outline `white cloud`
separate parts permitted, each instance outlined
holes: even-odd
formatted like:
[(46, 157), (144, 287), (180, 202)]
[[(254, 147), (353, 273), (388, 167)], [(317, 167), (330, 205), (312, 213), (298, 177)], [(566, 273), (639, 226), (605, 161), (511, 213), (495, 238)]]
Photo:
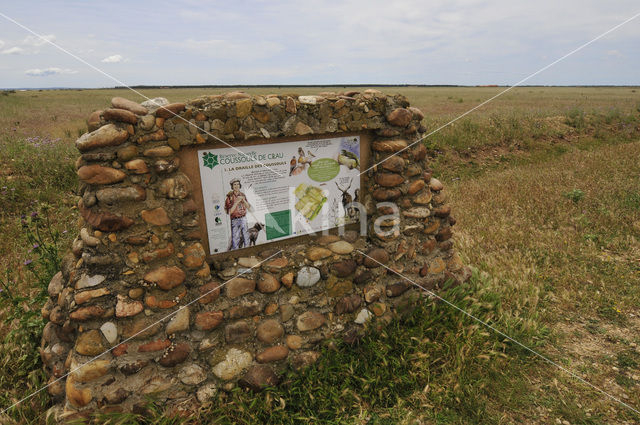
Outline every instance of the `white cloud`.
[(101, 62), (106, 63), (118, 63), (123, 61), (124, 59), (122, 55), (116, 54), (117, 55), (112, 55), (105, 58), (101, 60)]
[(608, 50), (606, 53), (608, 56), (621, 58), (621, 57), (625, 56), (618, 50)]
[(50, 67), (45, 69), (30, 69), (25, 71), (26, 75), (34, 77), (44, 77), (53, 75), (64, 74), (75, 74), (79, 71), (68, 69), (63, 69), (55, 67)]
[(50, 41), (51, 42), (55, 40), (55, 35), (51, 34), (47, 35), (44, 35), (39, 37), (35, 36), (28, 36), (23, 40), (22, 44), (35, 47), (38, 47), (48, 43), (46, 42)]
[(159, 43), (162, 45), (198, 52), (200, 54), (225, 60), (236, 59), (248, 59), (267, 58), (277, 54), (284, 50), (284, 46), (279, 43), (265, 40), (261, 41), (241, 42), (221, 39), (196, 40), (191, 38), (181, 42), (169, 42)]
[(25, 53), (25, 50), (19, 47), (14, 47), (16, 46), (12, 47), (2, 51), (1, 53), (4, 54), (14, 54), (16, 55)]
[(5, 44), (5, 42), (1, 40), (0, 41), (0, 48), (2, 48)]

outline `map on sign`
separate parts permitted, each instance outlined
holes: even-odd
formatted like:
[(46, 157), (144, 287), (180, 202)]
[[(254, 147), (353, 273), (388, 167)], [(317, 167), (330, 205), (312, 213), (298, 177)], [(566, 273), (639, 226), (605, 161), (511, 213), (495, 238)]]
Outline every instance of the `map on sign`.
[(198, 159), (208, 236), (210, 255), (316, 232), (339, 226), (356, 222), (359, 216), (357, 208), (352, 204), (360, 201), (360, 136), (342, 137), (239, 147), (237, 151), (231, 148), (198, 150)]

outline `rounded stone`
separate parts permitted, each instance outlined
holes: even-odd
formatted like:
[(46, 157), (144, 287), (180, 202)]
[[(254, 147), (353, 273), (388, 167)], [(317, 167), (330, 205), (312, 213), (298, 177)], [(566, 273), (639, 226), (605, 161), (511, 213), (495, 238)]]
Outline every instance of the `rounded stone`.
[(173, 155), (174, 154), (174, 150), (169, 146), (157, 146), (159, 147), (155, 147), (144, 150), (143, 155), (149, 157), (156, 157), (154, 158), (163, 157), (168, 157)]
[(441, 191), (444, 187), (442, 183), (437, 179), (433, 178), (431, 178), (429, 182), (429, 186), (431, 190), (436, 191)]
[(147, 108), (133, 101), (120, 97), (115, 97), (111, 99), (111, 103), (114, 108), (124, 109), (132, 112), (137, 115), (146, 115), (148, 112)]
[(277, 320), (273, 319), (267, 319), (259, 324), (256, 331), (256, 335), (258, 340), (266, 344), (272, 344), (281, 339), (284, 334), (284, 328)]
[(62, 291), (63, 287), (63, 279), (62, 272), (58, 271), (51, 280), (48, 286), (48, 294), (52, 297), (57, 297), (60, 292)]
[(213, 311), (209, 312), (202, 312), (197, 314), (195, 320), (195, 324), (197, 329), (202, 330), (208, 330), (213, 329), (217, 327), (222, 323), (224, 319), (224, 315), (222, 311)]
[(359, 295), (355, 294), (343, 298), (336, 304), (335, 309), (335, 313), (339, 315), (353, 312), (361, 305), (362, 301)]
[(125, 163), (125, 168), (129, 171), (134, 174), (144, 174), (149, 172), (148, 166), (147, 165), (145, 161), (141, 159), (135, 159)]
[(252, 363), (252, 358), (251, 354), (232, 347), (227, 352), (224, 360), (213, 367), (213, 373), (219, 378), (223, 380), (230, 380), (237, 376)]
[(388, 122), (395, 126), (404, 127), (408, 125), (412, 118), (413, 114), (408, 109), (402, 108), (397, 108), (392, 111), (386, 116)]
[(201, 267), (204, 263), (206, 255), (202, 244), (198, 242), (191, 245), (185, 248), (183, 252), (183, 262), (186, 267), (192, 269)]
[(313, 330), (318, 328), (323, 325), (327, 321), (324, 315), (318, 312), (312, 311), (308, 311), (298, 316), (296, 323), (297, 329), (303, 332)]
[(257, 286), (258, 290), (262, 293), (272, 293), (277, 291), (280, 287), (280, 283), (276, 277), (268, 273), (264, 273), (261, 277), (257, 282)]
[(82, 355), (89, 356), (95, 356), (103, 353), (106, 349), (102, 339), (102, 335), (100, 331), (96, 330), (91, 330), (81, 334), (77, 339), (75, 349), (77, 353)]
[(289, 349), (293, 350), (297, 350), (301, 348), (304, 342), (303, 338), (297, 335), (287, 335), (285, 339), (286, 344)]
[(285, 359), (289, 353), (289, 349), (285, 346), (274, 346), (268, 348), (256, 355), (256, 360), (260, 363), (267, 363), (279, 361)]
[(372, 149), (379, 152), (389, 152), (394, 153), (402, 150), (408, 146), (407, 141), (402, 139), (398, 139), (394, 140), (387, 140), (375, 141), (372, 145)]
[(292, 367), (296, 370), (300, 370), (301, 369), (309, 366), (315, 363), (320, 357), (320, 353), (316, 351), (305, 351), (307, 352), (302, 352), (292, 357), (291, 363)]
[(241, 343), (247, 340), (252, 337), (252, 331), (250, 326), (244, 321), (237, 321), (226, 326), (224, 330), (225, 340), (230, 344), (236, 344)]
[(117, 146), (123, 143), (127, 139), (129, 135), (127, 131), (123, 129), (120, 129), (113, 124), (108, 124), (101, 127), (92, 132), (83, 134), (75, 143), (78, 150), (82, 152), (101, 147)]
[(141, 301), (129, 301), (128, 297), (119, 294), (117, 295), (116, 312), (116, 317), (129, 317), (134, 316), (138, 314), (142, 311), (144, 307)]
[(376, 183), (384, 187), (394, 187), (399, 185), (403, 183), (405, 179), (402, 175), (394, 173), (388, 173), (377, 173), (375, 177)]
[(110, 368), (110, 360), (99, 360), (99, 359), (82, 365), (81, 366), (73, 363), (71, 369), (74, 370), (73, 375), (76, 381), (85, 383), (92, 381), (99, 378), (103, 376), (107, 373)]
[(166, 334), (169, 335), (174, 334), (178, 332), (184, 331), (189, 329), (189, 325), (190, 313), (188, 307), (181, 307), (169, 322), (166, 327)]
[(102, 116), (107, 121), (116, 121), (123, 122), (131, 124), (137, 124), (137, 116), (130, 111), (124, 109), (114, 108), (110, 108), (105, 110), (104, 109)]
[(119, 160), (124, 161), (128, 161), (132, 159), (138, 155), (138, 149), (136, 146), (130, 145), (121, 148), (117, 150), (117, 156)]
[(226, 294), (229, 298), (236, 298), (241, 296), (247, 294), (254, 292), (256, 286), (256, 282), (255, 280), (238, 277), (236, 277), (227, 282), (225, 286), (225, 290)]
[(312, 247), (307, 250), (306, 256), (308, 260), (315, 261), (331, 256), (331, 251), (328, 249), (320, 247)]
[(282, 276), (281, 281), (284, 286), (288, 288), (291, 288), (292, 285), (294, 280), (295, 274), (294, 276), (293, 272), (287, 272), (286, 274)]
[(178, 377), (181, 381), (183, 383), (187, 385), (196, 385), (202, 383), (206, 378), (206, 373), (203, 368), (198, 365), (194, 363), (189, 364), (185, 365), (179, 370)]
[(187, 359), (189, 355), (191, 350), (189, 345), (185, 343), (180, 343), (175, 345), (170, 346), (160, 359), (158, 362), (161, 366), (168, 367), (172, 367), (183, 362)]
[(198, 290), (200, 295), (198, 302), (201, 304), (206, 304), (210, 303), (214, 301), (219, 298), (220, 292), (220, 288), (221, 284), (216, 281), (211, 281), (206, 284), (201, 286)]
[(370, 320), (373, 316), (373, 315), (370, 311), (366, 309), (362, 309), (358, 314), (354, 321), (355, 323), (359, 324), (363, 324)]
[(256, 365), (251, 367), (239, 381), (239, 385), (243, 387), (248, 388), (254, 391), (259, 391), (266, 387), (272, 386), (276, 386), (280, 380), (277, 374), (274, 372), (272, 368), (266, 365)]
[(344, 241), (335, 241), (337, 242), (329, 243), (328, 248), (334, 253), (343, 255), (351, 253), (354, 249), (353, 245), (348, 242)]
[(92, 399), (92, 393), (89, 388), (79, 389), (75, 386), (74, 379), (68, 377), (66, 381), (65, 388), (66, 397), (71, 405), (78, 408), (86, 406)]
[(169, 347), (171, 343), (169, 339), (157, 339), (159, 340), (154, 340), (141, 345), (138, 348), (138, 352), (151, 352), (160, 351), (165, 349)]
[(139, 186), (128, 186), (130, 187), (112, 188), (105, 188), (97, 191), (96, 194), (97, 199), (102, 203), (113, 204), (121, 202), (134, 201), (141, 201), (146, 199), (146, 193), (145, 189)]
[(364, 259), (364, 265), (369, 268), (374, 268), (379, 267), (388, 263), (389, 259), (389, 255), (385, 249), (379, 248), (374, 248), (369, 250), (366, 255)]
[(346, 277), (350, 275), (357, 269), (357, 264), (354, 260), (350, 259), (334, 263), (331, 266), (332, 270), (336, 275), (338, 277)]
[(320, 280), (321, 276), (320, 272), (317, 268), (313, 267), (302, 267), (297, 274), (296, 280), (296, 284), (301, 287), (310, 287), (316, 284)]
[(144, 280), (149, 283), (154, 283), (163, 290), (169, 290), (183, 283), (186, 277), (185, 271), (175, 266), (165, 267), (167, 266), (161, 266), (149, 272), (144, 275)]
[(418, 192), (424, 188), (426, 184), (425, 184), (424, 180), (419, 179), (414, 181), (410, 183), (408, 187), (407, 192), (410, 196)]
[(165, 98), (161, 97), (157, 97), (155, 98), (146, 100), (140, 104), (143, 107), (147, 108), (149, 111), (151, 113), (158, 109), (158, 108), (169, 104), (169, 101)]
[(217, 388), (216, 384), (212, 383), (208, 383), (199, 388), (195, 395), (200, 403), (205, 403), (211, 400), (215, 396), (217, 392)]
[(89, 133), (90, 132), (92, 132), (96, 130), (100, 127), (101, 121), (102, 110), (96, 110), (90, 114), (86, 121)]
[(175, 116), (180, 112), (185, 109), (186, 105), (183, 103), (174, 103), (170, 104), (164, 105), (160, 107), (155, 111), (156, 117), (163, 118), (171, 118)]
[(179, 174), (172, 178), (166, 179), (162, 181), (159, 188), (159, 192), (164, 196), (171, 199), (183, 199), (187, 197), (191, 192), (191, 183), (189, 179), (185, 174)]
[(400, 173), (404, 170), (405, 162), (403, 158), (398, 155), (394, 155), (387, 158), (380, 164), (382, 168), (388, 171), (396, 173)]
[(83, 166), (78, 169), (77, 173), (80, 179), (86, 183), (91, 184), (110, 184), (119, 182), (125, 179), (126, 175), (124, 172), (113, 168), (100, 166), (101, 165), (89, 165), (87, 166)]

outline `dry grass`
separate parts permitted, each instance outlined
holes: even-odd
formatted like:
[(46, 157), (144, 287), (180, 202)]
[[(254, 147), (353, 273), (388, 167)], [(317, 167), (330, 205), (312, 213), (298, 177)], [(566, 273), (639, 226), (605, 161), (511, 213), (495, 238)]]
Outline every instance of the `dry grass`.
[[(635, 88), (560, 88), (524, 87), (513, 90), (425, 141), (433, 156), (432, 167), (446, 183), (457, 220), (457, 249), (484, 277), (475, 281), (474, 294), (452, 293), (453, 298), (475, 310), (479, 315), (633, 406), (639, 407), (640, 355), (638, 351), (640, 323), (640, 167), (636, 159), (640, 156), (640, 106)], [(323, 367), (277, 395), (299, 399), (277, 417), (320, 414), (323, 420), (336, 423), (388, 422), (457, 423), (550, 423), (565, 420), (573, 424), (634, 423), (629, 411), (483, 329), (450, 311), (438, 309), (426, 329), (413, 323), (409, 329), (400, 328), (363, 351), (336, 357)], [(33, 255), (20, 224), (20, 216), (48, 205), (54, 228), (60, 231), (77, 228), (73, 141), (85, 130), (84, 120), (90, 111), (108, 106), (111, 97), (118, 95), (141, 101), (126, 90), (102, 90), (23, 92), (0, 96), (0, 280), (9, 272), (15, 291), (32, 296), (40, 291), (23, 262)], [(382, 89), (404, 94), (427, 114), (425, 124), (432, 130), (499, 92), (504, 88), (405, 88)], [(18, 373), (31, 377), (30, 387), (37, 387), (40, 378), (26, 369), (19, 357), (34, 348), (5, 342), (4, 372), (0, 372), (0, 390), (5, 401), (25, 393), (28, 385), (13, 382)], [(272, 400), (234, 395), (217, 409), (204, 415), (231, 413), (229, 422), (247, 422), (258, 415), (267, 419), (274, 414)], [(142, 91), (149, 97), (163, 96), (174, 102), (226, 90), (165, 89)], [(372, 352), (390, 350), (398, 359), (397, 374), (391, 377), (383, 367), (369, 367), (385, 357), (372, 357), (368, 365), (361, 362)], [(336, 382), (325, 370), (347, 373), (353, 367), (369, 379), (349, 384)], [(41, 416), (41, 398), (15, 415), (24, 423)], [(318, 93), (322, 88), (248, 89), (252, 93)], [(383, 403), (387, 381), (402, 387), (404, 398)], [(27, 138), (36, 137), (61, 140), (48, 146), (36, 146)], [(66, 252), (73, 230), (61, 238), (61, 249)], [(308, 385), (314, 385), (316, 398), (304, 399)], [(16, 321), (0, 328), (0, 336), (19, 325)], [(169, 423), (157, 418), (148, 423)]]

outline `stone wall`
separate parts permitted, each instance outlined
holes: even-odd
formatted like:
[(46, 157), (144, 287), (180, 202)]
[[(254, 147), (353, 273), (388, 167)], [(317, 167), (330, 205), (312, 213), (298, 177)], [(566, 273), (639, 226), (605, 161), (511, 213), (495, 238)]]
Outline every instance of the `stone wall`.
[[(433, 178), (426, 162), (427, 152), (422, 142), (405, 149), (425, 131), (422, 113), (401, 96), (388, 96), (372, 89), (361, 93), (323, 93), (318, 96), (252, 96), (239, 92), (202, 97), (186, 103), (141, 104), (114, 97), (111, 108), (92, 113), (88, 120), (89, 131), (75, 142), (81, 154), (76, 164), (81, 196), (78, 207), (84, 222), (62, 268), (49, 285), (50, 299), (42, 311), (47, 320), (41, 354), (52, 384), (48, 389), (63, 416), (97, 410), (130, 410), (150, 396), (161, 400), (207, 402), (216, 392), (240, 385), (255, 389), (278, 383), (280, 373), (287, 367), (297, 369), (317, 361), (322, 341), (339, 337), (354, 342), (370, 320), (386, 322), (395, 315), (398, 307), (421, 291), (395, 273), (401, 274), (432, 291), (449, 279), (460, 284), (470, 275), (453, 249), (451, 227), (455, 224), (441, 183)], [(352, 230), (336, 235), (320, 235), (288, 240), (281, 252), (266, 244), (257, 251), (234, 251), (231, 256), (206, 256), (206, 236), (202, 231), (202, 210), (192, 195), (197, 191), (181, 166), (180, 151), (198, 145), (204, 147), (224, 141), (234, 146), (286, 137), (331, 137), (349, 132), (371, 136), (368, 167), (403, 151), (363, 174), (363, 203), (367, 210), (368, 236)], [(396, 215), (389, 201), (400, 207)], [(382, 226), (375, 232), (375, 220)]]

